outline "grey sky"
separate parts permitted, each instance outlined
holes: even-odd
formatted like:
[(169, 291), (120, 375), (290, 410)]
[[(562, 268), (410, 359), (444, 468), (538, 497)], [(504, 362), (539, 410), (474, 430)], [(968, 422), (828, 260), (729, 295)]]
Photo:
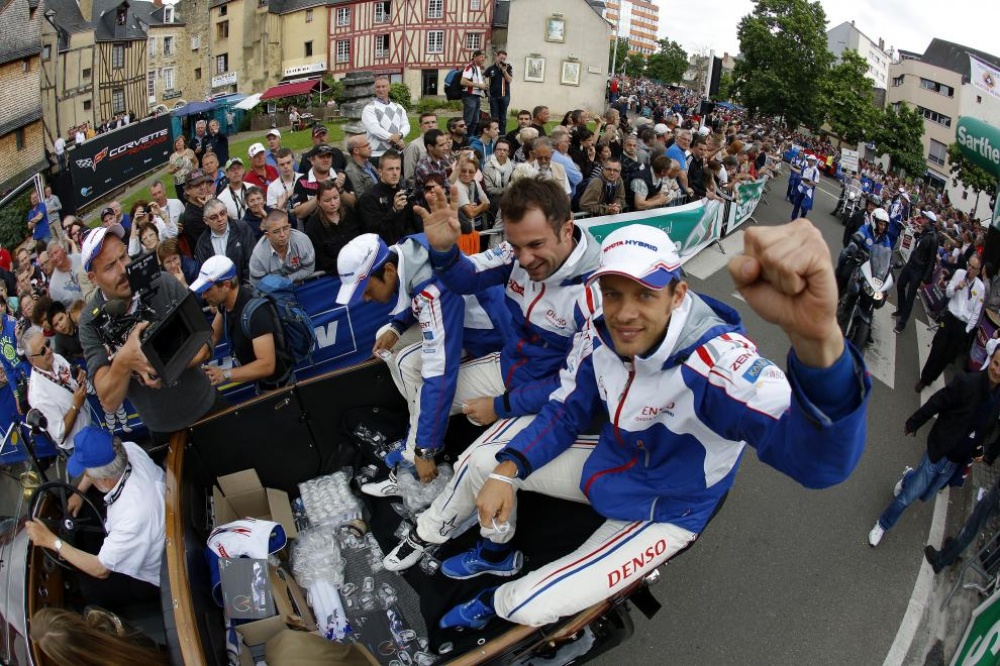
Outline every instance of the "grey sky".
[[(857, 28), (874, 41), (883, 38), (887, 47), (922, 52), (935, 36), (996, 55), (1000, 55), (995, 36), (995, 21), (988, 19), (990, 1), (956, 0), (945, 5), (927, 0), (820, 0), (829, 21), (827, 29), (853, 19)], [(724, 51), (734, 55), (739, 51), (737, 27), (741, 18), (752, 11), (755, 5), (749, 0), (701, 0), (693, 11), (677, 11), (677, 5), (666, 0), (655, 0), (660, 6), (660, 36), (679, 42), (689, 53), (714, 49), (720, 56)]]

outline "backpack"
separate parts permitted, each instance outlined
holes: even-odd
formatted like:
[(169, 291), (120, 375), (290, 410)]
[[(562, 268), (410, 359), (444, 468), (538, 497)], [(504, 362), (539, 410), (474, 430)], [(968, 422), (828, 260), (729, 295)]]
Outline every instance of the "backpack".
[(462, 69), (453, 69), (446, 75), (444, 88), (447, 101), (451, 101), (462, 100), (463, 88), (461, 84), (462, 76)]
[(250, 322), (257, 308), (269, 303), (281, 326), (276, 326), (276, 336), (275, 343), (278, 359), (283, 361), (286, 369), (282, 380), (291, 372), (295, 364), (304, 360), (311, 362), (313, 351), (317, 343), (317, 339), (311, 318), (297, 300), (292, 282), (287, 277), (276, 275), (265, 275), (254, 289), (254, 295), (243, 309), (240, 323), (244, 336), (250, 337)]

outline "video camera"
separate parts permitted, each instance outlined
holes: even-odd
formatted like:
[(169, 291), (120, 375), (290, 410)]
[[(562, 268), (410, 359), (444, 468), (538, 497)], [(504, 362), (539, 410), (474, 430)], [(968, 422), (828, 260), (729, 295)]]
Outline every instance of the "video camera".
[(133, 296), (131, 301), (116, 299), (109, 300), (103, 305), (95, 322), (98, 336), (112, 356), (124, 346), (135, 327), (142, 322), (149, 322), (140, 339), (142, 352), (166, 386), (174, 385), (199, 351), (211, 338), (211, 329), (193, 293), (189, 292), (178, 302), (169, 303), (166, 312), (158, 313), (151, 305), (153, 296), (158, 292), (161, 274), (156, 255), (147, 252), (129, 264), (126, 269)]

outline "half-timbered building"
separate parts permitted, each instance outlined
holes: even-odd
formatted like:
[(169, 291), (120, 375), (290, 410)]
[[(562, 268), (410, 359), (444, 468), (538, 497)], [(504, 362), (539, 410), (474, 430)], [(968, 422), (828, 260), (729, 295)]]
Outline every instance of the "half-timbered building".
[(475, 49), (486, 49), (491, 37), (494, 0), (333, 0), (330, 4), (330, 71), (339, 78), (354, 70), (364, 70), (389, 75), (391, 80), (406, 82), (414, 96), (443, 94), (444, 78), (451, 69), (468, 64)]
[(109, 119), (121, 113), (145, 114), (148, 104), (147, 79), (147, 24), (141, 21), (142, 13), (134, 10), (129, 0), (99, 0), (95, 3), (94, 32), (95, 47), (96, 95), (96, 118)]
[(38, 25), (41, 19), (38, 0), (9, 0), (0, 4), (0, 196), (18, 186), (46, 166), (43, 132), (39, 69), (42, 47)]

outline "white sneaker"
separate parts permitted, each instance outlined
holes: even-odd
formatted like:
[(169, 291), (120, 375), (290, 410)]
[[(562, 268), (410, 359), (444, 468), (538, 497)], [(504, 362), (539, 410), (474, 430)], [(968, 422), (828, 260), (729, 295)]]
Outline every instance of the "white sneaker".
[(363, 484), (360, 488), (362, 492), (371, 496), (380, 497), (385, 497), (402, 496), (394, 473), (390, 472), (389, 476), (381, 481)]
[(383, 564), (386, 570), (396, 572), (407, 569), (418, 563), (422, 557), (427, 546), (420, 543), (409, 535), (401, 542), (384, 558)]
[(885, 529), (881, 527), (880, 522), (876, 521), (874, 526), (869, 533), (868, 540), (871, 547), (876, 547), (880, 542), (885, 532)]
[(903, 483), (906, 476), (913, 468), (906, 466), (902, 475), (895, 485), (893, 491), (893, 496), (898, 497), (902, 489)]

